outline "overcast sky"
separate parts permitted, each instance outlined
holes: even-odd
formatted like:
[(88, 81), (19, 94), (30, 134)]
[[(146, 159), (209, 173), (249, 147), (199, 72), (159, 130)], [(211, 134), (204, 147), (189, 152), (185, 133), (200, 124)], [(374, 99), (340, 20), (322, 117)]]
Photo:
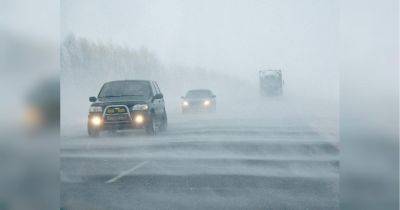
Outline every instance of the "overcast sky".
[(261, 68), (269, 66), (280, 66), (289, 71), (311, 71), (328, 73), (337, 70), (337, 50), (339, 38), (339, 8), (338, 1), (330, 0), (205, 0), (198, 1), (190, 0), (75, 0), (61, 0), (61, 35), (65, 36), (71, 33), (97, 41), (108, 41), (136, 48), (144, 46), (156, 53), (165, 65), (174, 64), (202, 67), (218, 71), (240, 74), (254, 74)]
[(37, 0), (33, 1), (25, 0), (0, 0), (0, 29), (23, 37), (35, 40), (37, 39), (43, 42), (48, 42), (55, 45), (58, 43), (60, 35), (60, 21), (59, 17), (60, 9), (59, 11), (60, 5), (59, 1), (51, 0)]

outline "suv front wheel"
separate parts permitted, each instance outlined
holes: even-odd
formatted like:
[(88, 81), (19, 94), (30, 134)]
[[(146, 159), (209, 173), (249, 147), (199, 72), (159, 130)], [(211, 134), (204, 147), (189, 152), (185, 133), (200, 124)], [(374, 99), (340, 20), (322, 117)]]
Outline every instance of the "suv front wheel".
[(90, 137), (98, 137), (100, 133), (100, 130), (95, 128), (90, 128), (92, 127), (88, 126), (88, 133)]
[(162, 120), (160, 128), (161, 131), (163, 131), (167, 130), (168, 123), (167, 114), (166, 116), (166, 112), (165, 109), (162, 117)]
[(148, 123), (148, 124), (145, 128), (147, 134), (152, 135), (154, 135), (154, 137), (157, 133), (157, 125), (155, 120), (153, 116), (150, 123)]

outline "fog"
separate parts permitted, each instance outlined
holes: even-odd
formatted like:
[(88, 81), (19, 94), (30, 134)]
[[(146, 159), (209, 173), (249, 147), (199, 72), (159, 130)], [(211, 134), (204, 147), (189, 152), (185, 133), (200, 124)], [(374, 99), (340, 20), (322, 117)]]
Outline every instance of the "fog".
[[(94, 0), (0, 0), (0, 79), (2, 100), (0, 113), (1, 149), (0, 209), (130, 209), (134, 207), (145, 209), (315, 209), (398, 209), (398, 95), (398, 0), (301, 1), (291, 0), (210, 1)], [(114, 79), (152, 79), (158, 82), (165, 97), (169, 123), (168, 131), (150, 137), (141, 131), (106, 133), (95, 140), (88, 137), (86, 127), (90, 96), (96, 96), (103, 83)], [(181, 115), (180, 97), (191, 88), (210, 88), (217, 96), (217, 113)], [(259, 95), (258, 70), (281, 67), (285, 83), (283, 97), (265, 98)], [(53, 115), (50, 128), (33, 135), (27, 127), (31, 107)], [(58, 105), (58, 88), (47, 83), (56, 84), (58, 72), (61, 80), (61, 142), (58, 141)], [(340, 200), (339, 195), (339, 164), (340, 168)]]
[(335, 1), (229, 1), (133, 1), (115, 1), (111, 5), (106, 1), (84, 1), (63, 1), (61, 6), (62, 10), (62, 36), (71, 33), (94, 40), (110, 41), (136, 48), (144, 46), (156, 52), (165, 64), (180, 64), (190, 66), (197, 66), (224, 72), (251, 79), (251, 70), (262, 68), (267, 65), (276, 65), (290, 69), (294, 72), (337, 72), (337, 57), (339, 10)]
[[(242, 91), (240, 100), (258, 100), (258, 95), (251, 93), (258, 93), (258, 71), (273, 68), (282, 68), (285, 82), (285, 96), (299, 104), (307, 104), (308, 108), (312, 105), (316, 108), (327, 107), (322, 111), (334, 118), (337, 114), (338, 98), (338, 83), (339, 11), (337, 2), (333, 1), (172, 1), (115, 1), (111, 4), (107, 1), (86, 1), (61, 1), (61, 36), (63, 41), (71, 36), (84, 39), (89, 42), (135, 50), (145, 49), (153, 56), (157, 66), (152, 68), (156, 73), (145, 75), (139, 72), (150, 71), (142, 66), (112, 67), (94, 62), (90, 64), (102, 69), (103, 75), (84, 76), (85, 69), (63, 68), (61, 75), (62, 81), (62, 94), (69, 92), (75, 99), (79, 96), (79, 104), (89, 96), (97, 94), (103, 82), (115, 79), (151, 79), (158, 80), (171, 110), (179, 110), (179, 98), (190, 88), (211, 88), (222, 99), (238, 99), (236, 91)], [(62, 116), (69, 116), (66, 111), (62, 111)], [(69, 101), (65, 94), (62, 100)], [(68, 103), (67, 109), (74, 107)]]
[[(107, 208), (129, 209), (131, 205), (151, 209), (163, 208), (159, 204), (167, 201), (174, 209), (201, 208), (211, 206), (216, 209), (233, 209), (243, 205), (249, 208), (325, 208), (338, 209), (339, 164), (338, 121), (338, 90), (339, 9), (335, 1), (113, 1), (61, 1), (61, 156), (62, 206), (73, 209), (82, 205), (88, 208)], [(125, 79), (146, 79), (158, 81), (163, 94), (168, 118), (168, 130), (155, 136), (148, 136), (139, 130), (113, 133), (103, 132), (97, 140), (87, 137), (88, 96), (96, 96), (104, 82)], [(189, 89), (210, 89), (216, 96), (216, 112), (211, 114), (182, 114), (182, 97)], [(259, 70), (281, 69), (284, 82), (283, 97), (263, 97), (260, 93)], [(131, 188), (123, 197), (133, 195), (134, 200), (127, 200), (118, 196), (122, 191), (113, 189), (114, 184), (123, 183)], [(310, 179), (310, 187), (299, 187), (295, 182)], [(164, 190), (164, 195), (151, 196), (156, 202), (149, 202), (149, 194)], [(191, 204), (189, 193), (193, 190), (198, 204)], [(297, 188), (310, 196), (298, 196), (295, 192)], [(73, 194), (85, 195), (87, 190), (94, 194), (77, 198)], [(271, 185), (275, 179), (285, 184)], [(296, 189), (289, 192), (285, 189), (287, 185)], [(261, 197), (274, 193), (273, 197), (265, 199)], [(282, 203), (282, 197), (288, 198), (288, 203)], [(141, 180), (149, 184), (143, 189)], [(295, 204), (299, 202), (305, 203), (299, 207)]]

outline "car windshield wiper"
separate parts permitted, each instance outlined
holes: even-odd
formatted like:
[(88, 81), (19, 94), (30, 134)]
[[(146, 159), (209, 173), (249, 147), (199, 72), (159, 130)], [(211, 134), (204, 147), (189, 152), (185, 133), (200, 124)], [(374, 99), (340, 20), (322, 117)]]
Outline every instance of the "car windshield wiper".
[(138, 95), (131, 94), (127, 95), (119, 95), (122, 96), (145, 96), (143, 95)]
[(117, 97), (121, 97), (121, 95), (109, 95), (105, 96), (98, 97), (101, 98), (106, 98)]
[(100, 98), (106, 98), (117, 97), (132, 96), (145, 96), (143, 95), (136, 95), (131, 94), (127, 95), (110, 95), (99, 97)]

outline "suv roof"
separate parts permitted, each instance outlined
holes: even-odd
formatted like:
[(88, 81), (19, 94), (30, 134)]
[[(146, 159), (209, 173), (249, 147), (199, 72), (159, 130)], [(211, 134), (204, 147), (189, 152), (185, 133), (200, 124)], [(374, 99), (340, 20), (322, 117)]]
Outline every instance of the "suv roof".
[(105, 83), (104, 84), (116, 82), (155, 82), (157, 81), (149, 80), (112, 80), (114, 81), (110, 81)]
[(108, 82), (107, 82), (103, 84), (98, 95), (98, 98), (125, 97), (136, 97), (137, 100), (144, 100), (154, 94), (155, 84), (157, 84), (153, 81), (147, 80), (116, 80)]
[(202, 92), (200, 91), (209, 92), (213, 92), (211, 90), (207, 89), (193, 89), (186, 91), (189, 92), (194, 91), (192, 92), (197, 91)]

